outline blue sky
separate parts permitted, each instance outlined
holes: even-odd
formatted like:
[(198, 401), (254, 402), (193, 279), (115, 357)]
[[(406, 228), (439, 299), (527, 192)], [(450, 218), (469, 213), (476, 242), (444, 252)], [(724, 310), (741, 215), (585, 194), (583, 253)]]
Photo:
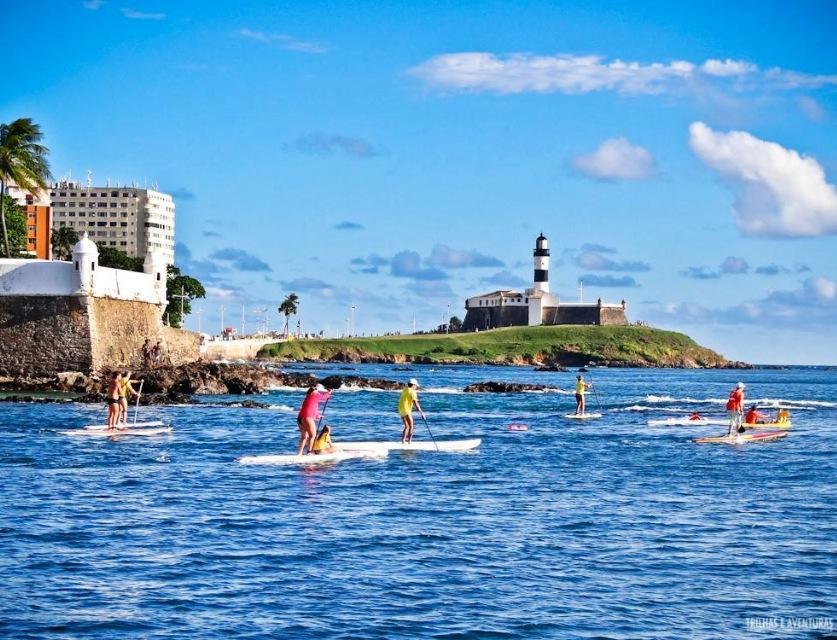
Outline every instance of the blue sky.
[(255, 327), (265, 306), (273, 328), (280, 324), (274, 308), (290, 290), (300, 295), (303, 328), (334, 333), (343, 329), (352, 302), (357, 332), (406, 330), (437, 325), (449, 306), (461, 316), (465, 297), (497, 287), (524, 287), (531, 280), (533, 240), (541, 230), (551, 239), (553, 291), (573, 300), (582, 278), (586, 299), (629, 300), (629, 318), (683, 331), (730, 357), (756, 362), (837, 363), (837, 189), (837, 46), (837, 6), (830, 2), (610, 3), (603, 10), (585, 2), (386, 3), (166, 2), (33, 2), (7, 3), (5, 82), (0, 90), (0, 121), (31, 116), (45, 129), (55, 177), (93, 171), (95, 182), (155, 180), (177, 199), (178, 264), (207, 283), (210, 295), (199, 305), (203, 330), (218, 328), (223, 304), (227, 323)]

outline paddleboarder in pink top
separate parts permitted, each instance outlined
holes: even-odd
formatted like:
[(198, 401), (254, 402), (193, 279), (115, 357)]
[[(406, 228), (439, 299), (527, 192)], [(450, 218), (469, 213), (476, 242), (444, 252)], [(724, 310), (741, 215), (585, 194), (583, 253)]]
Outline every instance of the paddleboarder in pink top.
[(317, 420), (321, 417), (320, 410), (320, 404), (326, 401), (330, 398), (331, 394), (323, 385), (317, 383), (316, 387), (311, 387), (307, 391), (297, 418), (297, 422), (300, 433), (297, 455), (302, 455), (306, 447), (310, 447), (317, 436)]

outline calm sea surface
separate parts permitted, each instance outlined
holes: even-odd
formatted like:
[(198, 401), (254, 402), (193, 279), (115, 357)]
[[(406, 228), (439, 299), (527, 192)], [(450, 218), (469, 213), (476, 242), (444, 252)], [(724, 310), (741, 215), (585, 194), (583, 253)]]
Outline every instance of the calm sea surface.
[[(436, 438), (482, 437), (482, 448), (471, 454), (391, 453), (387, 460), (351, 460), (328, 466), (242, 466), (234, 460), (240, 455), (291, 452), (296, 442), (295, 412), (303, 394), (279, 389), (259, 399), (273, 404), (273, 410), (210, 407), (158, 407), (141, 410), (140, 419), (163, 419), (175, 425), (171, 437), (106, 439), (67, 437), (57, 432), (104, 420), (101, 407), (0, 403), (0, 636), (16, 638), (695, 638), (827, 637), (837, 632), (837, 490), (837, 372), (811, 369), (736, 371), (594, 370), (590, 408), (604, 411), (603, 420), (583, 423), (566, 420), (573, 398), (560, 394), (463, 394), (456, 391), (476, 380), (528, 381), (571, 387), (574, 375), (495, 367), (398, 367), (369, 365), (347, 370), (314, 367), (309, 370), (405, 380), (415, 375), (426, 388), (420, 397)], [(695, 445), (690, 437), (722, 433), (724, 426), (649, 426), (646, 421), (682, 417), (692, 410), (720, 419), (728, 391), (740, 378), (763, 407), (790, 406), (794, 427), (785, 440), (744, 446)], [(336, 439), (398, 439), (395, 393), (347, 390), (336, 393), (326, 411)], [(530, 425), (527, 432), (508, 431), (511, 421)], [(428, 438), (419, 422), (417, 436)]]

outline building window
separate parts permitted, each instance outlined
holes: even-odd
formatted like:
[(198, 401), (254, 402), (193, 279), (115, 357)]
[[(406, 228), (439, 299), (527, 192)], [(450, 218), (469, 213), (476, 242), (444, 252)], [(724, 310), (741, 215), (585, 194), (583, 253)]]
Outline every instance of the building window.
[(102, 227), (108, 226), (107, 225), (107, 223), (103, 221), (101, 221), (97, 223), (97, 226)]
[(123, 192), (122, 195), (122, 197), (129, 197), (129, 193), (127, 192)]
[(88, 226), (92, 227), (96, 225), (97, 224), (93, 221), (89, 221), (88, 224)]
[(100, 208), (107, 208), (107, 203), (99, 202), (101, 203), (97, 203), (97, 207)]
[(113, 202), (111, 204), (110, 202), (110, 207), (113, 208), (117, 208), (117, 203)]
[(123, 227), (127, 227), (127, 222), (120, 222), (120, 226)]
[(120, 246), (127, 246), (127, 242), (125, 241), (121, 241), (120, 244)]
[(70, 196), (72, 197), (76, 197), (76, 192), (70, 192)]
[(60, 192), (59, 195), (61, 197), (66, 197), (67, 193), (68, 192)]

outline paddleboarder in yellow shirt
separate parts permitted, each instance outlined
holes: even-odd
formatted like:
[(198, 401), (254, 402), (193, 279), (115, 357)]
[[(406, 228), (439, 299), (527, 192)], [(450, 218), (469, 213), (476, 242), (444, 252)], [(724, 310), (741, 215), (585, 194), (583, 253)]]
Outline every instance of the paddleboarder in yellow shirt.
[(584, 415), (586, 403), (585, 402), (585, 396), (586, 390), (592, 387), (592, 383), (586, 383), (581, 375), (578, 375), (576, 384), (575, 395), (576, 403), (577, 401), (576, 415)]
[(401, 443), (410, 443), (412, 440), (414, 426), (414, 422), (412, 414), (413, 406), (418, 410), (422, 418), (426, 420), (426, 417), (418, 401), (418, 391), (419, 383), (414, 377), (403, 390), (400, 396), (398, 404), (398, 410), (404, 426), (401, 439)]

